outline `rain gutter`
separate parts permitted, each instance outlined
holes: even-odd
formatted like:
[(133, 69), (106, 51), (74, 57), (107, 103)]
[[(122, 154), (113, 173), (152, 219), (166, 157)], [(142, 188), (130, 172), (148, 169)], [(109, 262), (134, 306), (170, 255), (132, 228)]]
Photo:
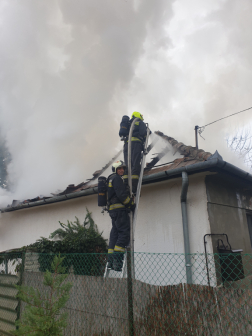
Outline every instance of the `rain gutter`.
[[(244, 179), (248, 180), (252, 183), (252, 175), (248, 173), (225, 161), (218, 159), (209, 159), (211, 160), (201, 162), (194, 164), (161, 172), (149, 175), (143, 177), (143, 184), (148, 184), (169, 179), (171, 177), (181, 177), (182, 172), (186, 172), (190, 174), (196, 173), (200, 171), (204, 171), (216, 168)], [(96, 194), (98, 193), (97, 187), (93, 187), (95, 188), (86, 189), (82, 191), (54, 197), (38, 201), (25, 204), (21, 204), (16, 206), (3, 208), (1, 211), (2, 213), (14, 211), (27, 208), (59, 202), (64, 201), (75, 198)]]
[(73, 193), (71, 193), (64, 195), (53, 197), (34, 202), (22, 204), (16, 206), (10, 207), (8, 207), (1, 209), (1, 213), (19, 210), (33, 207), (43, 205), (64, 201), (75, 198), (96, 194), (98, 193), (98, 187), (94, 187), (96, 188), (92, 188)]
[(168, 178), (166, 177), (176, 176), (180, 177), (183, 171), (184, 171), (188, 173), (189, 174), (195, 173), (201, 171), (205, 171), (211, 169), (217, 168), (226, 172), (237, 176), (244, 179), (248, 180), (252, 182), (252, 175), (237, 167), (225, 161), (218, 159), (209, 159), (211, 160), (201, 162), (194, 164), (165, 171), (150, 175), (144, 176), (143, 181), (144, 184), (160, 181), (161, 181)]

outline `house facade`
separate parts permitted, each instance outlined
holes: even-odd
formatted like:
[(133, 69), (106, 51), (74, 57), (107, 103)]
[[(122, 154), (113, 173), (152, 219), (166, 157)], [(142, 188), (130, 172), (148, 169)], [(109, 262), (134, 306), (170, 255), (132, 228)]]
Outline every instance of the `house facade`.
[[(174, 139), (157, 132), (159, 136), (170, 143), (183, 157), (175, 160), (169, 164), (146, 171), (144, 175), (135, 234), (135, 252), (160, 253), (185, 253), (185, 234), (184, 221), (181, 208), (182, 184), (183, 184), (182, 173), (188, 177), (188, 188), (185, 201), (187, 212), (187, 217), (189, 248), (189, 253), (218, 253), (217, 245), (223, 244), (227, 247), (229, 242), (233, 250), (242, 250), (242, 254), (251, 253), (252, 227), (252, 176), (236, 167), (224, 161), (217, 152), (213, 155), (178, 142)], [(13, 205), (1, 210), (0, 227), (0, 250), (4, 251), (33, 243), (42, 236), (47, 237), (59, 227), (59, 221), (65, 223), (69, 220), (73, 221), (77, 216), (82, 222), (86, 214), (86, 208), (92, 212), (93, 218), (103, 236), (108, 240), (111, 227), (111, 221), (109, 215), (101, 212), (102, 209), (97, 206), (97, 185), (89, 185), (76, 188), (72, 186), (60, 195), (40, 200)], [(206, 279), (206, 269), (202, 270)]]
[[(59, 221), (66, 223), (67, 220), (74, 221), (76, 216), (83, 222), (86, 212), (86, 208), (91, 211), (94, 220), (103, 236), (108, 240), (111, 227), (111, 220), (107, 212), (102, 213), (102, 208), (97, 207), (97, 195), (95, 190), (93, 194), (64, 200), (49, 204), (29, 207), (13, 211), (6, 211), (1, 214), (0, 225), (1, 234), (0, 237), (0, 245), (2, 251), (16, 248), (33, 243), (41, 236), (47, 237), (55, 230), (59, 227)], [(144, 185), (143, 184), (139, 206), (138, 219), (135, 232), (135, 252), (163, 253), (184, 253), (182, 219), (180, 198), (182, 181), (180, 176), (177, 178)], [(203, 239), (203, 235), (210, 232), (209, 220), (207, 210), (207, 197), (205, 183), (206, 173), (189, 176), (188, 203), (188, 214), (189, 220), (190, 242), (192, 253), (204, 252)]]

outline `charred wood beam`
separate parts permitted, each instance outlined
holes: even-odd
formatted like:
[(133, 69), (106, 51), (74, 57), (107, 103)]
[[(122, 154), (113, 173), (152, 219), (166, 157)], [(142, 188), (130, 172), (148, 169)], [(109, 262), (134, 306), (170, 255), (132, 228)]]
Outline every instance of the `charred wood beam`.
[(102, 168), (102, 169), (95, 171), (92, 178), (86, 180), (86, 182), (83, 182), (79, 184), (76, 186), (72, 184), (67, 187), (64, 191), (63, 191), (56, 195), (59, 196), (74, 192), (79, 189), (90, 184), (90, 182), (94, 181), (95, 180), (107, 169), (122, 152), (122, 150), (121, 150), (103, 167)]
[(122, 148), (103, 168), (102, 166), (102, 169), (98, 170), (93, 173), (93, 177), (92, 178), (87, 180), (89, 182), (85, 182), (85, 185), (89, 184), (92, 181), (96, 179), (115, 161), (122, 152), (123, 150)]

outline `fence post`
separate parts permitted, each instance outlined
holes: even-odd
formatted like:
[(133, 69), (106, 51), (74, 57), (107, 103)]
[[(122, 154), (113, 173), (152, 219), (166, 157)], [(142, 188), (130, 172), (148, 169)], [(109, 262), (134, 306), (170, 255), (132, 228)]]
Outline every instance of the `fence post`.
[[(20, 271), (20, 278), (18, 284), (20, 287), (22, 284), (23, 280), (23, 276), (25, 265), (25, 252), (23, 252), (22, 255), (22, 261)], [(21, 314), (21, 301), (22, 300), (18, 299), (17, 312), (17, 316), (16, 320), (17, 322), (20, 318)], [(15, 328), (18, 329), (18, 327)]]
[(132, 252), (130, 248), (129, 249), (128, 247), (126, 257), (127, 255), (127, 283), (128, 303), (128, 320), (129, 332), (129, 336), (134, 336), (134, 324), (133, 305), (133, 290), (132, 271), (132, 267), (131, 263), (132, 259), (132, 255), (131, 257)]
[(4, 259), (5, 267), (5, 273), (7, 276), (8, 272), (8, 255), (9, 254), (5, 255)]

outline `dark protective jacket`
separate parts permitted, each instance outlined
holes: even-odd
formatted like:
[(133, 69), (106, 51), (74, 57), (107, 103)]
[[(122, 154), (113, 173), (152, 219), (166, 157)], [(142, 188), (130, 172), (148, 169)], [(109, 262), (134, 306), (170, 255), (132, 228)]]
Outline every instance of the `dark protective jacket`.
[(134, 204), (133, 200), (130, 198), (130, 194), (126, 186), (123, 181), (122, 176), (121, 178), (118, 174), (114, 173), (115, 174), (111, 174), (108, 178), (108, 200), (109, 212), (114, 211), (123, 210), (121, 209), (129, 208)]
[[(147, 134), (147, 128), (145, 123), (141, 120), (137, 122), (136, 122), (134, 127), (132, 137), (132, 141), (137, 141), (136, 139), (139, 139), (140, 141), (144, 142)], [(134, 118), (133, 117), (130, 121), (131, 124), (132, 122)], [(133, 138), (137, 138), (135, 139)]]
[[(137, 187), (140, 173), (141, 169), (141, 162), (143, 146), (146, 139), (147, 132), (147, 128), (145, 123), (141, 120), (140, 120), (135, 123), (132, 136), (131, 139), (131, 161), (132, 192), (135, 194), (137, 190)], [(124, 156), (124, 160), (127, 166), (128, 166), (128, 139), (126, 140), (124, 144), (124, 150), (123, 148)], [(128, 167), (127, 167), (124, 174), (123, 178), (125, 182), (125, 184), (128, 184)], [(130, 125), (134, 119), (133, 117), (130, 121)]]

